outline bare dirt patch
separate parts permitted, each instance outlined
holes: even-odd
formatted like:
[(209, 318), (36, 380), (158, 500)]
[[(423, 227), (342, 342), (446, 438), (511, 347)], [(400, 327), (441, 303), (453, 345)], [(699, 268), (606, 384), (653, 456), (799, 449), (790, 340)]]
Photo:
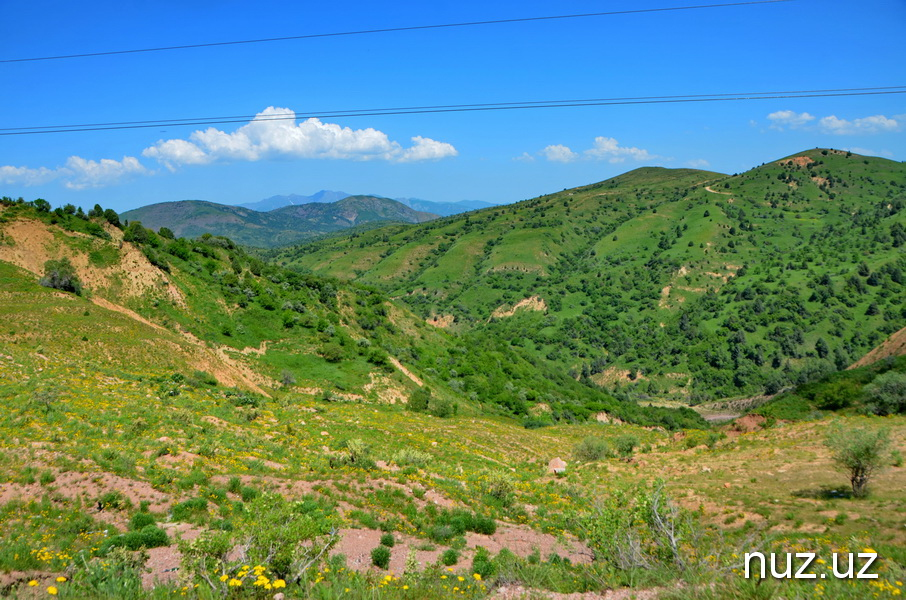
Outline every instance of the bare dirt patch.
[(446, 329), (452, 326), (455, 320), (454, 315), (448, 315), (436, 315), (430, 318), (426, 319), (426, 323), (433, 326), (441, 328)]
[(889, 357), (893, 357), (906, 354), (906, 327), (892, 334), (879, 345), (847, 368), (852, 369), (869, 365)]
[(517, 310), (531, 310), (540, 312), (544, 312), (548, 309), (545, 300), (539, 296), (535, 295), (521, 300), (510, 308), (503, 305), (494, 310), (491, 316), (493, 318), (504, 318), (514, 316)]
[(539, 590), (518, 585), (504, 585), (496, 589), (490, 600), (656, 600), (664, 589), (645, 589), (629, 588), (609, 590), (602, 592), (591, 592), (559, 593)]
[(140, 250), (130, 243), (120, 241), (119, 260), (116, 264), (104, 267), (97, 267), (90, 262), (89, 253), (74, 250), (66, 243), (67, 239), (84, 238), (97, 247), (110, 243), (82, 234), (52, 228), (39, 221), (22, 219), (8, 224), (3, 229), (4, 234), (13, 244), (0, 246), (0, 259), (21, 267), (37, 275), (42, 275), (45, 261), (67, 257), (72, 263), (81, 281), (91, 289), (108, 291), (115, 290), (117, 295), (128, 297), (140, 297), (150, 294), (161, 294), (178, 306), (185, 307), (185, 302), (181, 293), (164, 272), (151, 264)]
[(388, 377), (379, 373), (369, 372), (370, 381), (362, 387), (366, 395), (374, 394), (378, 401), (385, 404), (394, 404), (399, 403), (404, 404), (408, 402), (408, 397), (405, 391), (398, 384)]
[(790, 165), (794, 164), (800, 167), (803, 167), (815, 162), (813, 159), (807, 156), (797, 156), (792, 158), (784, 160), (778, 161), (780, 165), (781, 164)]
[(644, 380), (645, 378), (641, 372), (637, 372), (635, 379), (630, 377), (631, 371), (627, 369), (620, 369), (619, 367), (613, 366), (600, 373), (591, 376), (591, 378), (597, 385), (611, 385), (616, 382), (627, 382), (637, 380)]

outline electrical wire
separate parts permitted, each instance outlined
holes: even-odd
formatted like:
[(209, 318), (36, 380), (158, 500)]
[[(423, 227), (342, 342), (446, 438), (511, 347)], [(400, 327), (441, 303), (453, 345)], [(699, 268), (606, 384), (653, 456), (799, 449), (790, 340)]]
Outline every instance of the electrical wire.
[(215, 47), (334, 37), (452, 28), (571, 19), (693, 10), (771, 4), (794, 1), (796, 0), (750, 0), (752, 1), (717, 4), (694, 5), (588, 13), (552, 15), (545, 16), (448, 23), (336, 32), (310, 34), (291, 36), (190, 44), (72, 54), (8, 59), (0, 59), (0, 63), (18, 63), (107, 56)]
[(553, 108), (630, 105), (741, 101), (758, 100), (881, 95), (906, 93), (906, 85), (896, 86), (787, 91), (659, 96), (560, 100), (405, 107), (335, 111), (325, 111), (268, 115), (142, 121), (12, 128), (0, 128), (0, 136), (27, 135), (55, 133), (138, 129), (160, 127), (195, 126), (220, 124), (247, 123), (251, 119), (255, 122), (291, 120), (313, 118), (338, 118), (372, 116), (389, 116), (413, 114), (425, 114)]

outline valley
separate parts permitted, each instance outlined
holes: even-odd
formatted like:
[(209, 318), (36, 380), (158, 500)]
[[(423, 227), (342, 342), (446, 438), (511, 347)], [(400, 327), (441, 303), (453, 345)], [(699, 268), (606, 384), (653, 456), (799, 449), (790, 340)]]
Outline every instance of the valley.
[[(319, 599), (530, 598), (851, 598), (899, 596), (906, 576), (905, 357), (906, 168), (901, 162), (815, 148), (733, 175), (690, 169), (641, 168), (598, 183), (440, 219), (373, 196), (289, 206), (268, 213), (196, 203), (179, 208), (206, 215), (180, 231), (154, 219), (175, 208), (159, 205), (126, 214), (2, 198), (0, 217), (0, 595), (23, 598), (315, 598)], [(743, 553), (754, 551), (877, 552), (878, 580), (747, 580), (740, 575)], [(884, 439), (865, 496), (857, 493), (838, 456), (848, 430)], [(333, 212), (345, 206), (354, 213), (341, 231)], [(366, 212), (381, 217), (362, 227), (357, 220)]]

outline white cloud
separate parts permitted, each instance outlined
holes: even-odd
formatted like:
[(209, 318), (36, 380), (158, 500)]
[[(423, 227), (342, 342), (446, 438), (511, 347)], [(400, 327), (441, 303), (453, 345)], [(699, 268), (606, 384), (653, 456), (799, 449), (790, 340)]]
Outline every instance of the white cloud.
[(165, 141), (160, 141), (154, 146), (145, 149), (142, 154), (146, 157), (155, 159), (172, 170), (178, 165), (183, 164), (196, 165), (209, 163), (213, 159), (194, 143), (185, 140), (177, 139), (172, 139)]
[(43, 167), (36, 169), (26, 167), (4, 166), (0, 166), (0, 183), (9, 184), (18, 184), (28, 186), (40, 185), (48, 182), (58, 177), (59, 175), (58, 171), (49, 169)]
[(709, 161), (702, 159), (693, 159), (686, 162), (687, 166), (700, 169), (710, 167)]
[(24, 167), (0, 166), (0, 182), (11, 184), (19, 184), (27, 186), (41, 185), (60, 178), (68, 189), (96, 188), (114, 184), (132, 175), (151, 173), (134, 157), (126, 156), (120, 161), (112, 159), (103, 159), (96, 161), (72, 155), (64, 166), (53, 169), (42, 167), (35, 169)]
[(415, 136), (410, 139), (414, 142), (413, 146), (403, 151), (397, 160), (401, 162), (410, 162), (426, 160), (437, 160), (448, 157), (457, 156), (458, 152), (451, 144), (437, 141), (419, 136)]
[(773, 129), (782, 130), (784, 127), (795, 128), (801, 127), (816, 119), (815, 117), (807, 112), (799, 113), (789, 110), (784, 110), (771, 113), (767, 117), (772, 123), (770, 127)]
[(607, 160), (612, 163), (621, 163), (628, 159), (639, 161), (650, 160), (656, 158), (646, 150), (635, 147), (628, 147), (620, 146), (617, 139), (599, 136), (595, 138), (595, 143), (594, 147), (585, 151), (586, 155), (592, 158), (600, 160)]
[(88, 160), (77, 156), (73, 156), (68, 159), (65, 167), (60, 170), (65, 171), (66, 187), (72, 189), (81, 189), (102, 187), (116, 183), (132, 175), (145, 174), (151, 173), (134, 157), (125, 156), (121, 162), (111, 159), (101, 159), (100, 161)]
[(841, 135), (852, 134), (871, 134), (900, 131), (900, 124), (897, 120), (881, 115), (877, 115), (851, 120), (841, 119), (833, 115), (821, 119), (818, 124), (820, 130), (825, 133)]
[[(566, 163), (582, 160), (606, 160), (612, 163), (621, 163), (627, 160), (640, 161), (654, 160), (658, 157), (641, 148), (621, 146), (615, 138), (599, 136), (594, 139), (593, 147), (580, 152), (576, 152), (562, 144), (549, 145), (535, 154), (544, 158), (548, 161)], [(522, 155), (513, 159), (526, 162), (534, 161), (534, 156), (524, 152)]]
[(579, 155), (566, 146), (561, 144), (550, 145), (541, 150), (540, 154), (550, 161), (567, 163), (576, 160), (579, 156)]
[(213, 128), (193, 132), (187, 140), (178, 139), (162, 140), (142, 152), (144, 156), (155, 159), (172, 169), (180, 165), (204, 164), (216, 161), (256, 161), (273, 157), (367, 160), (384, 160), (402, 162), (435, 160), (459, 154), (451, 144), (419, 136), (412, 137), (413, 146), (404, 148), (381, 131), (371, 128), (353, 130), (334, 123), (325, 123), (316, 118), (310, 118), (297, 124), (294, 111), (284, 108), (268, 107), (247, 124), (230, 133)]
[(891, 116), (877, 115), (849, 120), (840, 118), (834, 115), (818, 118), (806, 112), (798, 113), (788, 110), (782, 110), (770, 114), (766, 117), (771, 123), (770, 128), (780, 131), (787, 129), (812, 129), (822, 133), (838, 135), (873, 134), (901, 131), (903, 120), (902, 115)]

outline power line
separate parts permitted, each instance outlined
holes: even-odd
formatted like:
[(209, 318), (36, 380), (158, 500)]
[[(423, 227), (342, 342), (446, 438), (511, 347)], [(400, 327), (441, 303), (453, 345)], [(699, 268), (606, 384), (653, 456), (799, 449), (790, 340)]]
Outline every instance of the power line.
[[(552, 107), (577, 103), (649, 101), (657, 100), (708, 99), (726, 97), (744, 97), (748, 99), (758, 96), (770, 96), (802, 94), (836, 94), (846, 92), (875, 92), (903, 90), (906, 86), (869, 87), (751, 92), (623, 97), (533, 101), (484, 103), (374, 108), (361, 109), (308, 111), (297, 113), (295, 118), (314, 116), (321, 118), (336, 118), (348, 116), (391, 114), (422, 112), (433, 110), (507, 107), (528, 108), (532, 105), (548, 105)], [(128, 121), (21, 127), (11, 128), (0, 128), (0, 132), (27, 131), (36, 131), (51, 129), (111, 128), (118, 126), (145, 125), (150, 127), (165, 126), (220, 124), (239, 122), (255, 119), (260, 121), (277, 120), (285, 120), (294, 118), (284, 114), (261, 116), (257, 114)]]
[(313, 112), (256, 116), (145, 121), (15, 128), (0, 128), (0, 136), (136, 129), (160, 127), (191, 126), (240, 123), (247, 123), (251, 117), (256, 121), (277, 121), (316, 118), (332, 118), (418, 114), (428, 114), (529, 109), (629, 105), (742, 101), (776, 99), (884, 95), (906, 93), (906, 85), (896, 86), (767, 92), (756, 92), (729, 94), (708, 94), (673, 96), (657, 96), (626, 98), (609, 98), (447, 105)]
[(0, 59), (0, 63), (18, 63), (129, 54), (249, 44), (346, 36), (464, 27), (583, 18), (706, 9), (769, 4), (794, 1), (796, 0), (754, 0), (750, 1), (718, 4), (692, 5), (684, 6), (574, 14), (570, 14), (451, 23), (422, 25), (350, 31), (311, 34), (244, 40), (190, 44), (86, 53), (10, 59)]

